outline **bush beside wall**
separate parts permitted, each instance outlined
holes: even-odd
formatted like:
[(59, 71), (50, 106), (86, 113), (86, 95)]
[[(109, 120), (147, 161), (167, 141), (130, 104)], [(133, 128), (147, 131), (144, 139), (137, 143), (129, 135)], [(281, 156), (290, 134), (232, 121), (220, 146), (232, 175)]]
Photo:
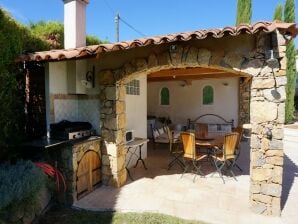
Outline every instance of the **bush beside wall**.
[(25, 109), (24, 72), (22, 68), (23, 64), (17, 65), (15, 63), (15, 58), (26, 51), (43, 50), (49, 49), (49, 45), (45, 42), (31, 34), (30, 30), (26, 27), (18, 23), (6, 12), (0, 7), (0, 55), (0, 128), (0, 160), (8, 160), (15, 156), (15, 152), (13, 150), (17, 144), (26, 138), (26, 132), (25, 128), (26, 122)]
[(20, 161), (14, 165), (6, 164), (0, 165), (0, 170), (0, 224), (2, 220), (5, 223), (31, 223), (34, 218), (41, 213), (50, 201), (50, 196), (49, 192), (47, 188), (47, 181), (48, 179), (45, 174), (30, 161)]

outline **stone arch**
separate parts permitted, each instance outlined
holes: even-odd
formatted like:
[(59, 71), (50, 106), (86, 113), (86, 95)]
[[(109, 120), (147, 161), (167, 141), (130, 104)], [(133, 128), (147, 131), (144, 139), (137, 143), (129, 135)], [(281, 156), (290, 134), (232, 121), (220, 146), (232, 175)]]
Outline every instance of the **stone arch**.
[[(125, 114), (125, 82), (141, 74), (149, 75), (151, 73), (169, 69), (192, 68), (198, 67), (219, 69), (245, 78), (240, 80), (239, 89), (239, 96), (241, 103), (239, 110), (239, 117), (240, 123), (250, 122), (253, 126), (251, 135), (250, 198), (252, 209), (257, 213), (279, 215), (280, 211), (281, 186), (282, 180), (283, 138), (282, 131), (284, 120), (285, 94), (285, 87), (287, 80), (285, 76), (285, 47), (278, 47), (274, 50), (283, 56), (268, 66), (265, 56), (266, 48), (261, 39), (257, 41), (256, 49), (248, 51), (245, 56), (236, 50), (232, 51), (211, 50), (204, 48), (198, 48), (193, 46), (175, 45), (170, 46), (168, 50), (158, 53), (152, 53), (146, 57), (129, 60), (119, 68), (99, 71), (98, 78), (101, 87), (101, 110), (102, 136), (106, 143), (104, 150), (112, 163), (103, 167), (106, 183), (121, 187), (126, 181), (126, 172), (124, 164), (126, 152), (124, 144)], [(271, 137), (266, 136), (269, 130), (273, 133)], [(270, 190), (274, 187), (274, 196)]]
[(125, 78), (133, 79), (133, 77), (141, 73), (147, 75), (151, 73), (169, 69), (190, 68), (197, 68), (197, 67), (218, 69), (232, 73), (241, 76), (255, 76), (260, 73), (260, 69), (264, 60), (257, 55), (244, 55), (235, 51), (231, 51), (227, 52), (210, 50), (203, 48), (199, 48), (192, 46), (173, 45), (176, 46), (174, 50), (169, 50), (159, 53), (152, 53), (146, 57), (142, 58), (135, 58), (127, 62), (119, 68), (111, 70), (103, 70), (98, 73), (99, 81), (101, 85), (112, 85), (116, 83), (121, 83)]

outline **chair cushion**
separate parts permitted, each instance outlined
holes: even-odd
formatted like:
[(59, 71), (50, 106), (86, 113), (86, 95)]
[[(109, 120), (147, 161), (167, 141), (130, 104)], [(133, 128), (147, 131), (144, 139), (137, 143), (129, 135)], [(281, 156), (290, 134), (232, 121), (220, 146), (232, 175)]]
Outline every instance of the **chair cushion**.
[(180, 136), (181, 132), (179, 131), (173, 131), (173, 136), (174, 140), (179, 139), (180, 139)]
[(160, 138), (159, 137), (155, 139), (155, 142), (158, 143), (169, 143), (169, 140), (168, 139)]
[(153, 137), (156, 138), (160, 135), (157, 129), (153, 129)]
[(162, 133), (164, 134), (161, 134), (157, 137), (155, 138), (155, 142), (162, 143), (169, 143), (169, 141), (168, 137), (166, 133)]
[(163, 138), (168, 140), (168, 137), (166, 133), (162, 133), (164, 134), (161, 134), (157, 137), (159, 138)]
[(164, 134), (165, 132), (163, 128), (159, 128), (158, 131), (160, 135)]

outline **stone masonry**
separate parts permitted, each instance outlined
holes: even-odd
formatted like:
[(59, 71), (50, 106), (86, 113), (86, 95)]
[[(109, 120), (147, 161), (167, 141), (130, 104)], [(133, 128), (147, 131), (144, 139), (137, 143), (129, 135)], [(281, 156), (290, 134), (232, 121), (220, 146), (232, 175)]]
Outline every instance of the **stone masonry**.
[[(274, 36), (270, 37), (278, 41), (272, 43), (274, 52), (278, 59), (270, 61), (259, 58), (259, 63), (263, 62), (263, 65), (253, 77), (251, 89), (250, 115), (252, 127), (251, 142), (251, 158), (250, 171), (251, 175), (250, 198), (253, 211), (257, 213), (269, 215), (279, 216), (281, 212), (280, 206), (281, 201), (283, 162), (283, 127), (285, 116), (285, 98), (286, 100), (285, 86), (287, 82), (286, 76), (285, 39), (278, 33)], [(257, 43), (259, 52), (265, 52), (271, 46), (267, 46), (270, 42), (269, 36), (260, 36)]]
[[(99, 82), (101, 86), (101, 112), (102, 136), (104, 141), (103, 154), (103, 175), (104, 183), (113, 185), (118, 187), (124, 184), (127, 176), (125, 168), (125, 162), (126, 150), (124, 146), (125, 110), (125, 81), (139, 74), (148, 74), (165, 69), (180, 68), (204, 67), (221, 69), (239, 75), (240, 79), (239, 89), (239, 120), (240, 124), (250, 122), (252, 126), (251, 145), (251, 166), (250, 173), (251, 177), (250, 198), (252, 210), (256, 213), (270, 215), (280, 215), (280, 207), (283, 161), (283, 132), (286, 76), (285, 39), (277, 32), (269, 34), (259, 34), (256, 38), (256, 47), (251, 52), (241, 53), (236, 49), (227, 51), (223, 49), (212, 50), (176, 44), (172, 49), (170, 45), (168, 50), (157, 54), (153, 52), (145, 58), (137, 58), (126, 63), (121, 67), (114, 70), (104, 70), (99, 73)], [(268, 61), (268, 52), (273, 49), (277, 59), (272, 61)]]
[(100, 143), (102, 139), (98, 138), (93, 140), (80, 141), (80, 142), (76, 144), (53, 148), (53, 149), (49, 151), (49, 161), (52, 161), (52, 164), (56, 164), (54, 163), (57, 162), (58, 168), (63, 174), (65, 178), (67, 189), (66, 194), (62, 191), (58, 194), (58, 199), (60, 202), (72, 205), (77, 199), (77, 185), (76, 187), (77, 179), (77, 172), (78, 166), (81, 160), (84, 156), (87, 151), (93, 151), (97, 153), (100, 159), (101, 157), (101, 152)]

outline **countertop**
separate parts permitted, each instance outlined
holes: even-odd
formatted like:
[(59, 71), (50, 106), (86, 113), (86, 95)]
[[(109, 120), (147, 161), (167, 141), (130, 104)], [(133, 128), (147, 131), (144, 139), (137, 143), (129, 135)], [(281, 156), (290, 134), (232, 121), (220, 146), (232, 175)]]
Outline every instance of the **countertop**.
[(102, 138), (99, 136), (89, 136), (89, 137), (72, 140), (60, 140), (48, 138), (38, 139), (33, 140), (22, 145), (25, 146), (35, 148), (44, 149), (48, 149), (52, 147), (57, 147), (65, 145), (72, 145), (81, 144), (87, 142), (96, 140), (100, 140)]

